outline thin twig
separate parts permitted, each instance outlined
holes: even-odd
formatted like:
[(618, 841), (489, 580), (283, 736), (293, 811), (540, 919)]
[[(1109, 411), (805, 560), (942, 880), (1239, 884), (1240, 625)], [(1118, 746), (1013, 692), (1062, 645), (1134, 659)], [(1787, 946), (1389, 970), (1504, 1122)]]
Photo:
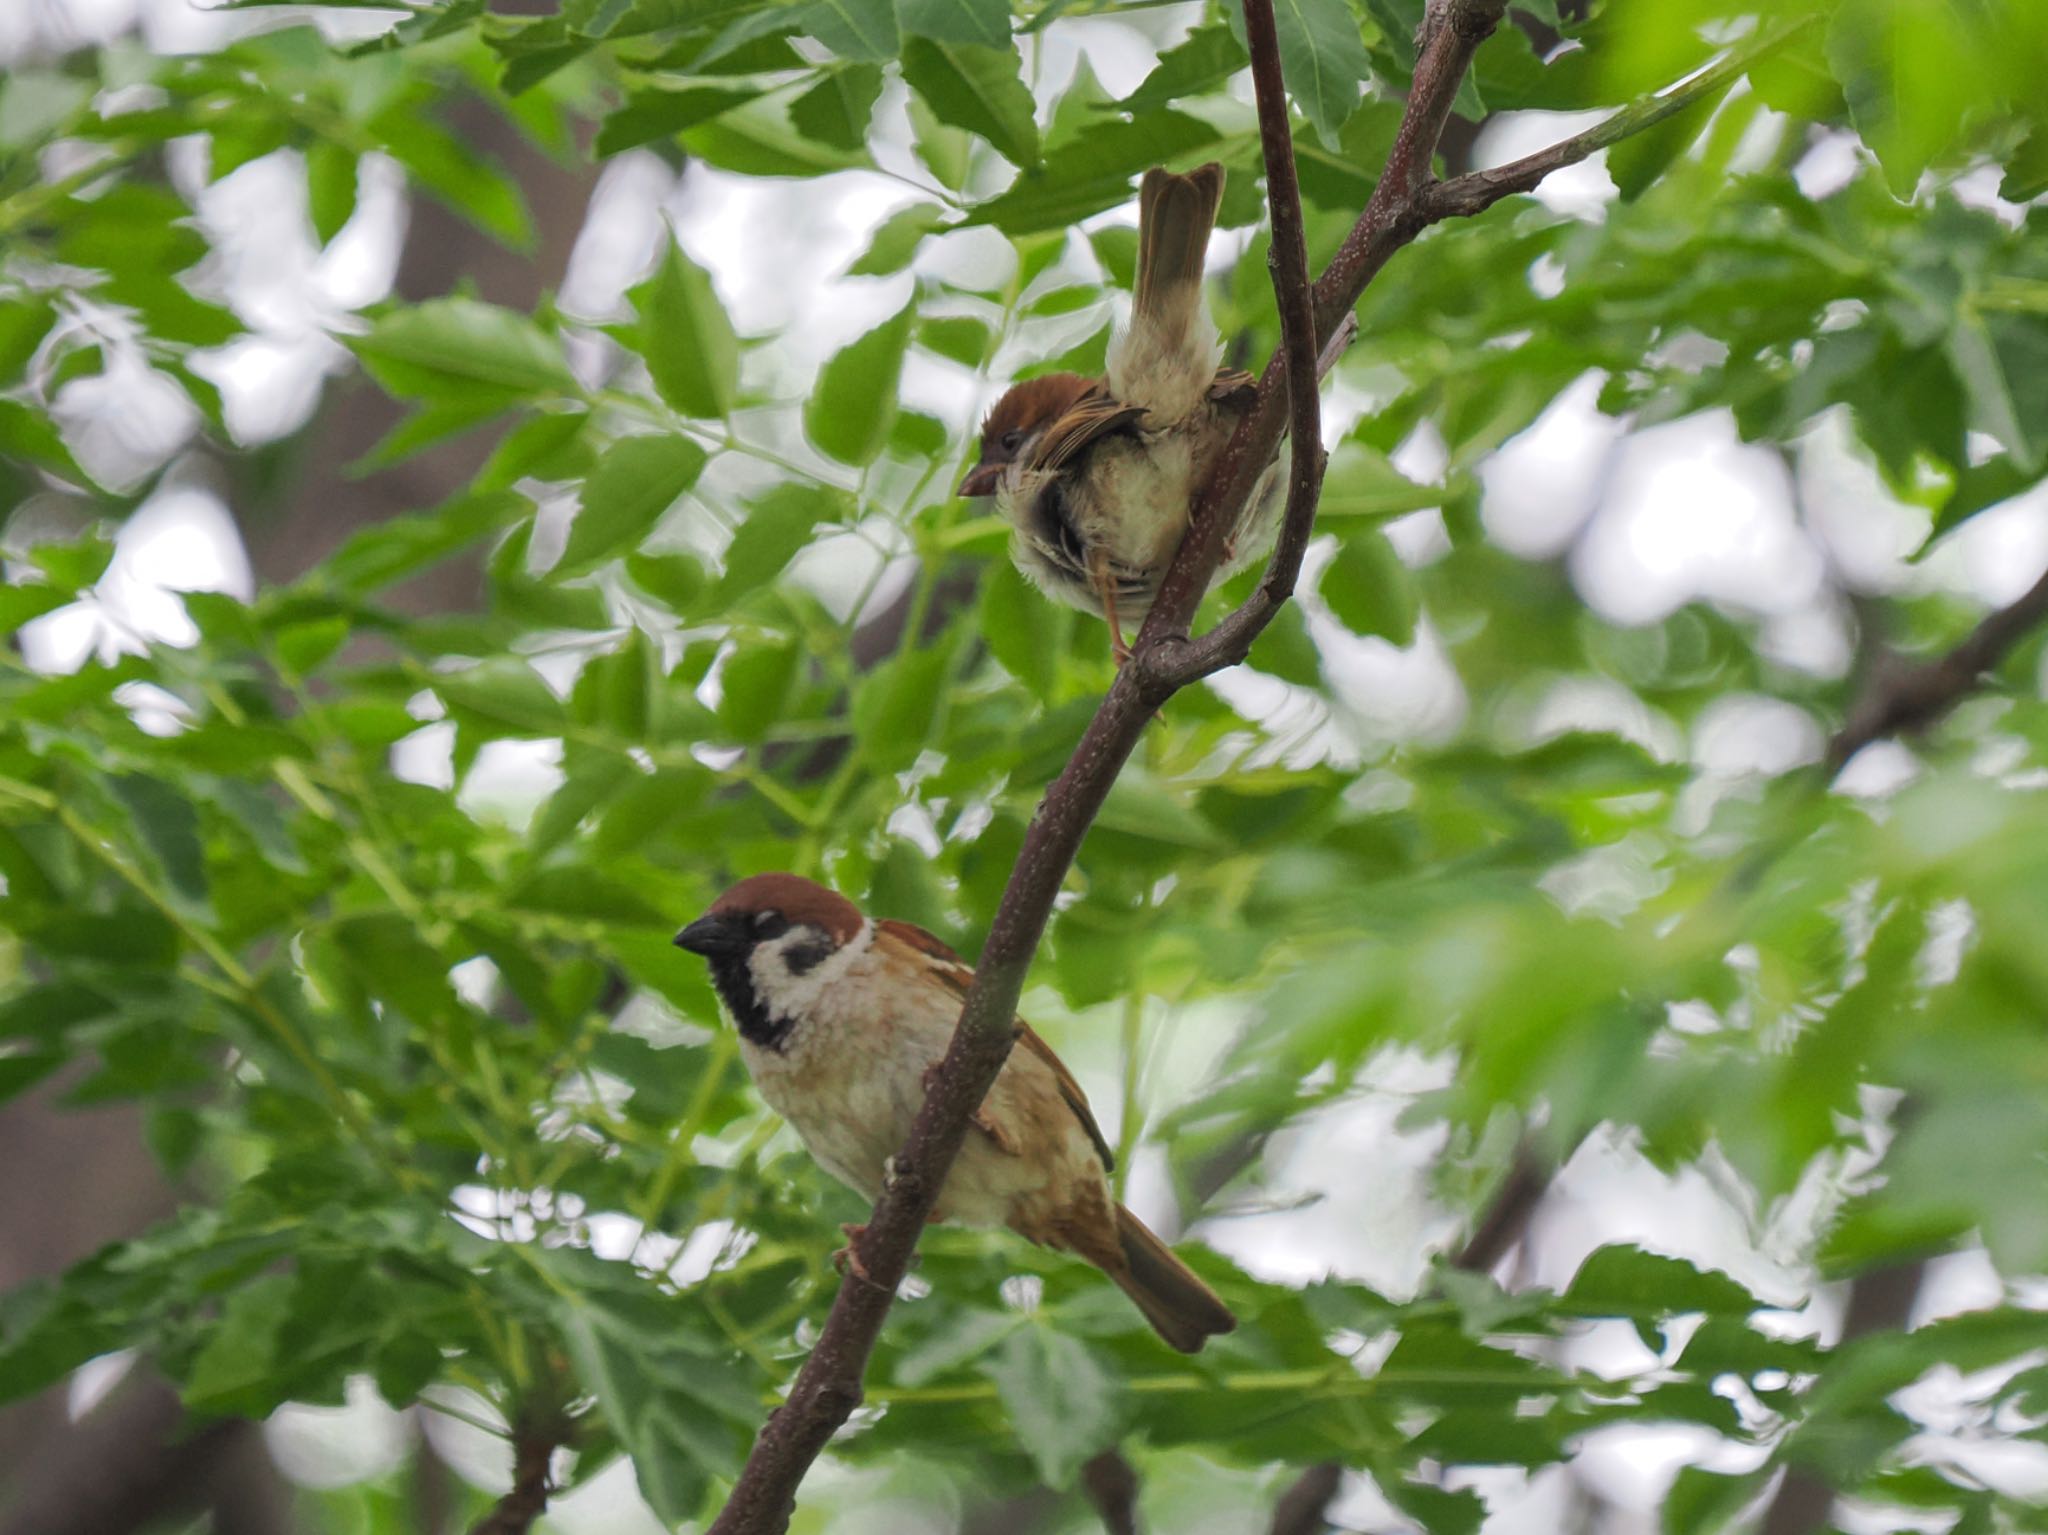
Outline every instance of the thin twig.
[(1476, 171), (1420, 189), (1416, 197), (1417, 210), (1427, 222), (1476, 215), (1507, 196), (1529, 192), (1553, 173), (1649, 129), (1724, 89), (1762, 58), (1780, 49), (1822, 20), (1815, 14), (1766, 29), (1681, 83), (1630, 104), (1584, 132), (1502, 166)]
[(1119, 1450), (1112, 1448), (1095, 1456), (1083, 1465), (1080, 1476), (1082, 1490), (1097, 1513), (1108, 1535), (1138, 1535), (1137, 1508), (1139, 1481), (1135, 1469)]

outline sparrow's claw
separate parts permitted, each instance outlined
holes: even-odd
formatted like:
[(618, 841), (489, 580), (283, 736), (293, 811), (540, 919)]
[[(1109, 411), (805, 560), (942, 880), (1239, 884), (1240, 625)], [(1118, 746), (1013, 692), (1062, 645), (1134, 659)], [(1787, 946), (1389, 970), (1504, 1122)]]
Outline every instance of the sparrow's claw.
[(873, 1283), (858, 1254), (857, 1243), (867, 1229), (865, 1224), (842, 1224), (840, 1228), (847, 1241), (846, 1245), (836, 1250), (832, 1255), (832, 1261), (836, 1270), (843, 1274), (850, 1271), (854, 1276), (866, 1283)]
[(1122, 633), (1117, 603), (1116, 581), (1107, 557), (1098, 552), (1091, 560), (1091, 573), (1095, 587), (1095, 594), (1111, 633), (1113, 658), (1119, 670), (1128, 660), (1131, 652)]

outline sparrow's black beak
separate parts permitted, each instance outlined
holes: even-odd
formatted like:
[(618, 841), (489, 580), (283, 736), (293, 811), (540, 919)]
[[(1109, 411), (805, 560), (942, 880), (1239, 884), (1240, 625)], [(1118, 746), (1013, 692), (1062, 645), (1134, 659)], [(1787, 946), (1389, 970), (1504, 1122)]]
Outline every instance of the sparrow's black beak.
[(707, 957), (741, 952), (750, 947), (751, 941), (746, 923), (729, 915), (707, 914), (682, 929), (673, 940), (676, 946)]
[(983, 462), (979, 464), (964, 477), (955, 494), (963, 499), (993, 495), (998, 491), (1003, 465)]

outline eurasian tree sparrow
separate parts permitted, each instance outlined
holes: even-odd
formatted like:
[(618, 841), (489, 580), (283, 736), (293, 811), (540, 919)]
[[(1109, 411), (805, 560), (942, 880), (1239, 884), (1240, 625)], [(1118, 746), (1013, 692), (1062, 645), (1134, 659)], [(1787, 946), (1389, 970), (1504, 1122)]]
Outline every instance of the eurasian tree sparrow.
[[(903, 922), (869, 920), (845, 897), (797, 875), (767, 872), (736, 883), (674, 941), (708, 959), (715, 985), (739, 1028), (741, 1055), (764, 1099), (793, 1126), (820, 1165), (870, 1200), (880, 1196), (888, 1161), (901, 1149), (924, 1097), (927, 1079), (947, 1051), (973, 969), (933, 935)], [(1134, 1302), (1163, 1340), (1183, 1352), (1197, 1352), (1209, 1335), (1231, 1331), (1237, 1320), (1216, 1295), (1112, 1195), (1108, 1177), (1114, 1157), (1075, 1081), (1049, 1047), (1020, 1019), (1013, 1050), (979, 1110), (941, 1191), (932, 1219), (1010, 1228), (1035, 1243), (1076, 1254), (1104, 1271)]]
[[(1222, 349), (1201, 288), (1206, 251), (1224, 187), (1224, 168), (1212, 162), (1184, 175), (1153, 168), (1141, 181), (1139, 239), (1131, 323), (1111, 342), (1103, 379), (1056, 372), (1014, 384), (995, 404), (982, 427), (980, 460), (957, 487), (961, 497), (995, 496), (999, 514), (1012, 525), (1011, 556), (1018, 569), (1050, 597), (1107, 618), (1119, 662), (1128, 654), (1123, 628), (1141, 623), (1187, 527), (1193, 497), (1257, 393), (1252, 374), (1219, 366)], [(1277, 464), (1264, 474), (1233, 525), (1216, 582), (1263, 555), (1275, 531), (1280, 481)], [(1326, 372), (1356, 330), (1349, 317), (1318, 360)]]

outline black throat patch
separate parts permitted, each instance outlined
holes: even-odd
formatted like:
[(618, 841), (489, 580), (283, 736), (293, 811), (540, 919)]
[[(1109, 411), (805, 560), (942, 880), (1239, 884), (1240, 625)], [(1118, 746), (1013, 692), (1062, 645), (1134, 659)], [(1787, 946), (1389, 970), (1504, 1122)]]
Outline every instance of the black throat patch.
[(740, 1036), (759, 1047), (780, 1052), (793, 1026), (793, 1020), (774, 1018), (759, 996), (751, 974), (749, 953), (720, 954), (710, 958), (709, 966), (715, 987), (733, 1016)]

